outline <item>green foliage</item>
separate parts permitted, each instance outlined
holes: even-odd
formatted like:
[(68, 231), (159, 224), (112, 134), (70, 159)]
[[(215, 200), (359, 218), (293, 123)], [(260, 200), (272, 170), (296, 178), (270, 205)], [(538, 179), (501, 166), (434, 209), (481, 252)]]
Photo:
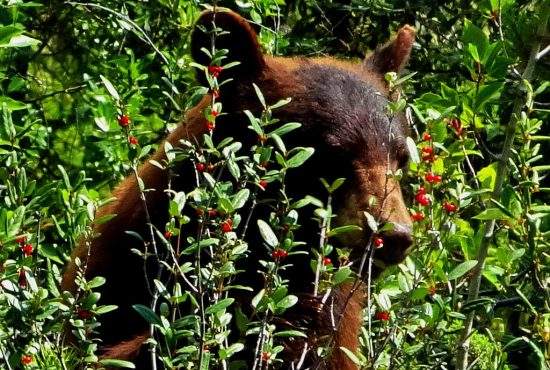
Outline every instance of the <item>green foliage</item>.
[[(471, 369), (548, 368), (550, 335), (548, 179), (548, 54), (538, 61), (528, 77), (524, 73), (534, 44), (549, 37), (538, 33), (549, 6), (542, 1), (428, 1), (230, 0), (219, 3), (239, 11), (259, 25), (261, 43), (268, 54), (336, 55), (355, 58), (382, 43), (403, 23), (413, 24), (419, 32), (409, 68), (417, 73), (403, 78), (388, 74), (389, 87), (406, 93), (390, 106), (390, 114), (405, 110), (412, 126), (412, 138), (406, 140), (411, 159), (407, 173), (392, 173), (401, 180), (415, 219), (414, 236), (416, 248), (403, 264), (389, 268), (372, 284), (365, 311), (360, 353), (342, 349), (355, 363), (367, 368), (453, 368), (456, 364), (466, 322), (472, 317), (474, 331), (468, 335)], [(112, 359), (98, 360), (97, 318), (117, 307), (102, 305), (97, 288), (109, 282), (99, 277), (87, 282), (83, 275), (87, 261), (78, 261), (77, 293), (60, 292), (61, 271), (75, 246), (93, 239), (91, 224), (107, 222), (112, 215), (96, 218), (96, 209), (109, 202), (111, 188), (127, 175), (136, 175), (141, 195), (149, 191), (137, 176), (137, 169), (155, 149), (158, 141), (179, 124), (183, 111), (195, 105), (206, 92), (217, 90), (220, 83), (205, 67), (191, 62), (188, 37), (203, 5), (197, 1), (178, 0), (149, 3), (110, 1), (84, 5), (76, 2), (11, 0), (0, 6), (0, 330), (0, 357), (3, 368), (89, 368), (111, 366), (131, 368), (133, 364)], [(228, 365), (243, 348), (246, 335), (257, 339), (256, 359), (280, 366), (283, 338), (305, 336), (300, 330), (282, 330), (274, 319), (299, 302), (284, 277), (286, 255), (309, 252), (316, 294), (322, 294), (346, 282), (358, 282), (356, 271), (348, 266), (349, 251), (332, 247), (332, 238), (360, 231), (356, 225), (333, 227), (333, 194), (340, 192), (345, 179), (322, 179), (327, 192), (303, 199), (291, 199), (285, 189), (287, 171), (297, 171), (315, 151), (310, 147), (287, 148), (283, 139), (301, 124), (277, 121), (272, 114), (290, 101), (267, 102), (256, 86), (258, 98), (265, 108), (258, 117), (247, 111), (250, 127), (262, 140), (247, 153), (231, 137), (217, 144), (208, 133), (201, 148), (185, 140), (178, 149), (164, 143), (167, 161), (151, 164), (168, 168), (181, 161), (227, 169), (233, 179), (221, 181), (214, 172), (196, 171), (196, 188), (188, 194), (172, 192), (167, 227), (136, 238), (156, 241), (154, 254), (165, 256), (163, 267), (182, 284), (155, 279), (149, 288), (156, 298), (151, 306), (135, 305), (136, 311), (152, 326), (156, 338), (150, 344), (166, 368), (183, 368), (192, 362), (205, 369)], [(235, 304), (233, 293), (253, 288), (233, 284), (237, 261), (246, 259), (251, 248), (262, 249), (265, 258), (256, 262), (266, 284), (252, 294), (253, 317), (246, 317)], [(293, 235), (310, 204), (322, 235), (318, 246), (305, 248)], [(248, 225), (250, 212), (263, 201), (277, 211)], [(231, 68), (225, 50), (206, 50), (215, 65)], [(246, 228), (258, 228), (264, 245), (247, 245)], [(179, 238), (183, 228), (194, 220), (204, 225), (197, 235)], [(223, 106), (214, 100), (204, 115), (215, 125), (215, 112), (223, 114)], [(280, 188), (275, 199), (262, 199), (265, 186)], [(234, 322), (242, 332), (238, 340), (229, 339), (229, 328)], [(204, 72), (209, 86), (196, 86), (194, 74)], [(372, 230), (381, 227), (372, 215), (364, 215)], [(415, 201), (422, 185), (429, 205)], [(177, 307), (185, 303), (194, 309), (182, 315)], [(171, 238), (178, 238), (177, 253), (170, 246)], [(481, 276), (481, 289), (473, 288), (476, 276)], [(120, 128), (123, 115), (130, 123)], [(339, 261), (326, 260), (336, 252)], [(487, 254), (479, 254), (485, 242)]]

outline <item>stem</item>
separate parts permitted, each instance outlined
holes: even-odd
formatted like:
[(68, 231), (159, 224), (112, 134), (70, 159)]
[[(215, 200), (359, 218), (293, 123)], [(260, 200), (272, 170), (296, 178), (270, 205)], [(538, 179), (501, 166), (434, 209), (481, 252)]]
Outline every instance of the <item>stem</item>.
[(331, 204), (332, 198), (330, 192), (327, 201), (327, 212), (326, 216), (323, 220), (320, 233), (319, 250), (315, 275), (314, 288), (313, 296), (318, 296), (318, 289), (319, 285), (320, 273), (321, 266), (323, 262), (324, 252), (326, 241), (326, 234), (327, 228), (331, 225), (329, 225), (332, 214), (332, 209)]
[[(504, 181), (508, 173), (508, 162), (513, 145), (517, 122), (524, 104), (523, 99), (517, 98), (514, 103), (513, 112), (506, 128), (506, 135), (501, 155), (498, 163), (495, 186), (492, 195), (492, 199), (500, 199), (502, 189)], [(480, 243), (477, 259), (477, 263), (473, 270), (473, 273), (466, 303), (470, 302), (478, 297), (483, 267), (487, 256), (490, 242), (493, 238), (496, 220), (488, 220), (485, 224), (483, 237)], [(471, 336), (475, 312), (473, 311), (468, 314), (460, 340), (456, 357), (456, 366), (457, 370), (466, 370), (468, 366), (469, 337)], [(522, 79), (528, 81), (531, 79), (537, 59), (536, 58), (540, 48), (540, 40), (536, 39), (531, 49), (529, 60), (522, 75)], [(541, 35), (546, 31), (546, 27), (550, 13), (550, 6), (543, 6), (541, 18), (541, 22), (539, 26), (537, 35)]]

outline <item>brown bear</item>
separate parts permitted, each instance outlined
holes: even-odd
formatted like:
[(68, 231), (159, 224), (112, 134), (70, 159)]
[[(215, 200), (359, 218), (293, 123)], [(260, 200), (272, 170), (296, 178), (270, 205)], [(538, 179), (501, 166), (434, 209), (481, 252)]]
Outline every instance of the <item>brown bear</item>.
[[(375, 51), (362, 62), (352, 62), (328, 58), (274, 57), (263, 54), (254, 30), (245, 19), (230, 11), (204, 11), (192, 36), (192, 56), (199, 64), (208, 65), (209, 61), (201, 49), (210, 45), (210, 35), (204, 32), (211, 27), (214, 16), (216, 26), (228, 31), (216, 38), (217, 49), (229, 49), (228, 60), (241, 62), (238, 66), (221, 72), (220, 79), (233, 79), (223, 86), (220, 97), (227, 115), (220, 116), (214, 134), (215, 141), (230, 136), (249, 146), (257, 141), (242, 115), (245, 108), (257, 113), (260, 107), (252, 83), (257, 84), (269, 104), (290, 96), (291, 102), (274, 113), (283, 122), (301, 122), (303, 127), (288, 135), (287, 144), (315, 147), (315, 153), (300, 170), (288, 176), (289, 192), (299, 197), (307, 194), (324, 195), (319, 178), (333, 179), (343, 177), (347, 179), (333, 203), (340, 224), (359, 224), (365, 231), (346, 237), (341, 243), (354, 249), (351, 259), (361, 257), (371, 235), (364, 214), (365, 210), (394, 226), (383, 235), (384, 247), (376, 251), (374, 257), (381, 264), (395, 264), (403, 260), (412, 243), (411, 222), (398, 182), (386, 173), (405, 166), (409, 157), (406, 147), (407, 126), (403, 114), (389, 114), (388, 103), (393, 99), (384, 78), (387, 72), (399, 72), (408, 60), (414, 39), (414, 30), (408, 26), (401, 28), (393, 41)], [(113, 191), (116, 200), (99, 211), (99, 215), (116, 214), (113, 219), (94, 228), (98, 236), (92, 241), (89, 249), (83, 244), (75, 250), (63, 276), (62, 289), (75, 291), (76, 268), (73, 258), (88, 259), (86, 277), (103, 276), (108, 281), (100, 290), (102, 304), (118, 305), (118, 310), (101, 316), (100, 336), (105, 357), (135, 360), (138, 368), (145, 369), (150, 367), (148, 356), (141, 358), (148, 350), (140, 348), (148, 336), (147, 324), (131, 307), (135, 304), (148, 305), (151, 299), (147, 289), (142, 259), (131, 252), (132, 248), (140, 248), (141, 243), (124, 231), (131, 230), (145, 235), (147, 229), (145, 212), (134, 175), (129, 176)], [(321, 307), (320, 312), (309, 309), (317, 297), (310, 296), (313, 277), (306, 260), (295, 258), (296, 278), (289, 276), (293, 293), (304, 298), (289, 312), (289, 320), (298, 315), (308, 334), (308, 346), (313, 354), (321, 336), (332, 331), (332, 353), (328, 360), (317, 359), (314, 355), (308, 355), (302, 368), (333, 369), (358, 369), (339, 347), (345, 347), (354, 352), (358, 350), (362, 311), (365, 306), (363, 289), (351, 290), (350, 285), (345, 285), (333, 294), (333, 309), (342, 320), (336, 329), (331, 326), (326, 309)], [(156, 190), (145, 194), (152, 223), (162, 230), (167, 220), (167, 172), (146, 161), (138, 171), (147, 188)], [(200, 141), (207, 128), (203, 112), (210, 102), (208, 95), (201, 102), (187, 113), (182, 123), (165, 139), (175, 147), (183, 137)], [(285, 365), (299, 360), (304, 341), (296, 341), (284, 351)], [(318, 226), (304, 221), (302, 237), (310, 246), (318, 243)], [(179, 171), (179, 181), (172, 187), (189, 188), (194, 179), (191, 168), (182, 167)], [(161, 163), (165, 156), (162, 144), (152, 158)]]

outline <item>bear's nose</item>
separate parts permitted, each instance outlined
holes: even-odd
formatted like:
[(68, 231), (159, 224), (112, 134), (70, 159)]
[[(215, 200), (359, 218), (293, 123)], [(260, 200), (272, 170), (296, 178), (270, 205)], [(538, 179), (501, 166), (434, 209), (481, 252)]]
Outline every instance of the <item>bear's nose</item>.
[(382, 230), (387, 229), (379, 234), (383, 240), (384, 246), (380, 251), (386, 258), (392, 262), (399, 262), (405, 258), (406, 254), (413, 243), (412, 229), (411, 226), (393, 222), (391, 227), (382, 227)]

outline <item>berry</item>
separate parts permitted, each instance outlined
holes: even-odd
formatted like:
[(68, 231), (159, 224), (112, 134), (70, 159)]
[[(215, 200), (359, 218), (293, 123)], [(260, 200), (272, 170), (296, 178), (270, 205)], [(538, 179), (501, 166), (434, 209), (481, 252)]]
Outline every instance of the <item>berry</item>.
[(212, 132), (214, 130), (215, 126), (214, 122), (209, 121), (206, 123), (206, 127), (209, 132)]
[(423, 213), (419, 211), (420, 212), (416, 212), (412, 214), (411, 213), (411, 217), (413, 221), (418, 222), (424, 220), (425, 216)]
[(165, 239), (170, 239), (173, 235), (171, 231), (167, 230), (166, 230), (164, 234)]
[(130, 119), (128, 115), (122, 115), (118, 117), (118, 122), (121, 127), (127, 127), (130, 123)]
[(428, 155), (432, 155), (433, 153), (433, 148), (429, 146), (425, 147), (424, 147), (421, 149), (424, 156), (424, 154)]
[(89, 310), (79, 308), (78, 310), (77, 308), (77, 317), (80, 319), (85, 320), (90, 319), (93, 315), (93, 313)]
[(209, 209), (208, 211), (208, 215), (210, 218), (214, 218), (217, 217), (218, 213), (216, 209)]
[(24, 235), (20, 235), (15, 238), (15, 242), (19, 244), (23, 244), (26, 243), (27, 239), (28, 238)]
[(331, 265), (332, 263), (331, 259), (328, 257), (324, 257), (323, 260), (323, 265), (326, 266)]
[(286, 258), (288, 256), (288, 252), (285, 250), (278, 248), (274, 250), (273, 250), (271, 255), (273, 259), (278, 260)]
[(25, 366), (30, 365), (33, 361), (33, 359), (32, 355), (25, 354), (21, 356), (21, 364)]
[(217, 78), (222, 71), (223, 71), (223, 67), (219, 66), (210, 66), (209, 65), (208, 70), (209, 73), (212, 77)]
[(375, 318), (378, 320), (385, 321), (389, 321), (390, 319), (390, 313), (387, 311), (378, 311), (377, 313), (376, 311)]
[(374, 244), (377, 249), (382, 248), (384, 245), (384, 240), (380, 237), (375, 237), (374, 240)]
[(430, 200), (426, 194), (424, 193), (418, 193), (415, 197), (415, 199), (420, 205), (425, 206), (429, 205), (430, 204)]
[(433, 172), (429, 171), (425, 176), (425, 180), (429, 183), (440, 183), (442, 179), (443, 178), (439, 175), (435, 175)]
[(432, 138), (430, 134), (426, 132), (424, 132), (422, 137), (423, 141), (430, 141)]
[(228, 219), (226, 220), (220, 224), (222, 232), (227, 233), (232, 231), (233, 227), (233, 221), (230, 219)]
[(426, 190), (425, 188), (421, 186), (417, 191), (417, 195), (420, 194), (426, 194)]
[(27, 281), (26, 274), (24, 270), (25, 269), (20, 269), (19, 272), (18, 279), (18, 283), (21, 288), (26, 288), (27, 286)]
[(433, 150), (433, 148), (429, 146), (425, 147), (424, 146), (421, 150), (422, 154), (422, 159), (427, 162), (432, 162), (435, 160), (435, 156)]
[(205, 164), (203, 163), (197, 163), (195, 166), (196, 170), (199, 172), (204, 172), (206, 168)]
[(457, 208), (458, 208), (454, 203), (445, 201), (447, 202), (445, 202), (443, 203), (443, 207), (448, 213), (452, 213), (456, 212)]
[(213, 117), (217, 117), (219, 114), (219, 112), (215, 110), (211, 110), (211, 114)]
[(267, 188), (268, 184), (269, 183), (265, 180), (260, 180), (259, 185), (262, 189), (263, 190), (265, 190)]
[(132, 145), (138, 145), (139, 143), (138, 139), (134, 136), (129, 136), (128, 138), (128, 142)]
[(27, 257), (32, 255), (34, 249), (32, 245), (30, 244), (26, 244), (21, 246), (21, 249), (25, 256)]
[(463, 129), (460, 119), (456, 118), (452, 118), (449, 123), (450, 123), (451, 127), (455, 130), (455, 133), (459, 136), (461, 136)]

